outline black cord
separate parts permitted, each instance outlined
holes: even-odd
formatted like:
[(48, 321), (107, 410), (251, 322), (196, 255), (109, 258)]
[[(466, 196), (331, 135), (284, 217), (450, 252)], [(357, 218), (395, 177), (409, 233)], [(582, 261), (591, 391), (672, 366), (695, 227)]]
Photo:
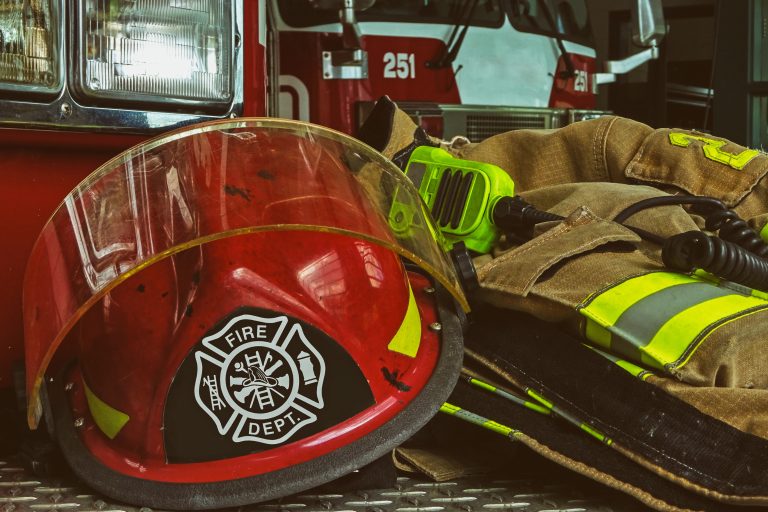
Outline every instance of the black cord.
[(662, 248), (662, 260), (666, 266), (675, 270), (686, 272), (691, 272), (696, 268), (702, 269), (718, 277), (756, 289), (764, 291), (768, 290), (768, 260), (752, 253), (746, 249), (735, 244), (714, 236), (708, 235), (700, 231), (691, 231), (669, 237)]
[(532, 205), (523, 200), (520, 196), (510, 197), (506, 196), (499, 199), (494, 206), (492, 217), (494, 224), (504, 231), (514, 231), (522, 228), (526, 228), (539, 223), (551, 221), (561, 221), (565, 218), (549, 212), (538, 210)]
[(717, 231), (720, 237), (741, 247), (754, 254), (763, 258), (768, 257), (768, 246), (756, 232), (741, 218), (732, 210), (726, 209), (720, 211), (712, 212), (706, 216), (705, 227), (708, 231)]
[(718, 233), (719, 237), (761, 257), (768, 257), (768, 246), (756, 232), (735, 212), (727, 208), (725, 204), (715, 198), (700, 196), (665, 196), (651, 198), (639, 201), (626, 208), (614, 217), (614, 222), (623, 223), (630, 217), (638, 212), (652, 207), (676, 205), (692, 205), (694, 211), (705, 217), (705, 228), (710, 231)]
[[(548, 212), (537, 209), (518, 196), (512, 197), (504, 197), (498, 200), (493, 211), (492, 216), (494, 224), (506, 232), (516, 232), (523, 228), (528, 228), (539, 223), (551, 221), (563, 221), (564, 217)], [(631, 226), (625, 226), (645, 240), (661, 245), (665, 242), (665, 238), (642, 229)]]
[(665, 265), (676, 270), (689, 272), (698, 267), (723, 279), (764, 291), (768, 289), (768, 247), (759, 235), (735, 212), (727, 208), (721, 201), (709, 197), (687, 196), (666, 196), (647, 199), (631, 205), (614, 217), (614, 221), (622, 223), (637, 212), (653, 207), (672, 205), (691, 205), (693, 210), (705, 217), (705, 228), (713, 232), (718, 231), (719, 238), (699, 231), (691, 231), (670, 237), (662, 245), (662, 259)]
[(643, 210), (661, 206), (684, 205), (703, 205), (722, 210), (727, 209), (725, 205), (720, 201), (710, 197), (688, 196), (664, 196), (660, 197), (654, 197), (636, 202), (623, 210), (613, 218), (613, 221), (622, 224), (631, 216)]
[[(718, 200), (710, 197), (686, 196), (663, 196), (638, 201), (621, 211), (613, 220), (633, 231), (645, 240), (658, 244), (662, 247), (662, 260), (668, 268), (689, 273), (698, 268), (724, 279), (763, 291), (768, 290), (768, 247), (756, 232), (750, 228), (744, 220)], [(623, 223), (635, 213), (651, 208), (672, 205), (691, 205), (693, 209), (705, 216), (705, 226), (707, 230), (719, 232), (719, 237), (709, 235), (701, 231), (691, 231), (666, 238)], [(519, 197), (504, 197), (495, 204), (492, 217), (495, 224), (507, 232), (515, 232), (545, 221), (562, 221), (564, 217), (537, 209)]]

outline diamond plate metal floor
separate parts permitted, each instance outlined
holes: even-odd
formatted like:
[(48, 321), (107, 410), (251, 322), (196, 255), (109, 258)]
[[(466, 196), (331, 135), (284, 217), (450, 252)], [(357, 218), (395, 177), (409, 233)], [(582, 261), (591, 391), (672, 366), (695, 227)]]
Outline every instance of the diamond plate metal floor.
[[(272, 512), (276, 511), (323, 512), (365, 511), (372, 512), (500, 512), (509, 510), (523, 512), (639, 512), (649, 510), (630, 499), (595, 486), (576, 488), (543, 479), (484, 481), (475, 479), (438, 483), (427, 482), (413, 478), (399, 477), (395, 488), (347, 493), (305, 494), (284, 498), (279, 501), (239, 508), (243, 512)], [(69, 477), (39, 478), (32, 475), (12, 458), (0, 459), (0, 512), (37, 511), (118, 512), (152, 512), (150, 508), (126, 506), (92, 493)]]

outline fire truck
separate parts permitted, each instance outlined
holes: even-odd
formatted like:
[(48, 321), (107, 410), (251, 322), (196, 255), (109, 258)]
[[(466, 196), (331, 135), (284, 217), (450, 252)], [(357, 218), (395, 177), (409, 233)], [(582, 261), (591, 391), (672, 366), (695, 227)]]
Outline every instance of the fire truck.
[[(392, 0), (0, 0), (0, 167), (4, 178), (0, 190), (0, 218), (6, 230), (0, 262), (0, 331), (0, 392), (4, 403), (11, 402), (14, 369), (23, 361), (22, 284), (27, 258), (40, 229), (68, 192), (98, 166), (129, 147), (163, 131), (206, 120), (252, 116), (278, 116), (309, 121), (354, 134), (377, 98), (387, 94), (431, 134), (446, 138), (463, 133), (473, 141), (517, 128), (554, 128), (602, 113), (595, 108), (598, 85), (654, 56), (661, 33), (653, 28), (640, 41), (647, 49), (632, 58), (603, 66), (608, 72), (599, 74), (586, 0), (423, 0), (419, 2)], [(640, 2), (638, 21), (654, 18), (648, 2)]]
[(553, 128), (600, 113), (595, 110), (597, 89), (595, 52), (586, 2), (501, 2), (490, 0), (439, 2), (401, 2), (394, 0), (361, 3), (361, 11), (343, 11), (341, 17), (329, 9), (312, 9), (313, 0), (275, 1), (269, 27), (277, 36), (269, 75), (278, 79), (277, 111), (280, 116), (318, 122), (353, 134), (376, 99), (385, 94), (416, 118), (426, 130), (437, 136), (465, 135), (475, 141), (503, 131), (520, 128)]
[(274, 94), (271, 111), (283, 116), (322, 124), (353, 134), (379, 97), (386, 94), (432, 135), (448, 138), (461, 134), (476, 142), (500, 132), (524, 128), (554, 128), (605, 113), (595, 109), (598, 86), (656, 56), (656, 44), (663, 35), (663, 23), (647, 2), (635, 11), (639, 26), (637, 43), (648, 49), (624, 60), (605, 63), (606, 73), (597, 73), (596, 54), (586, 0), (557, 1), (525, 0), (484, 0), (408, 2), (393, 0), (347, 2), (337, 15), (333, 7), (344, 2), (305, 0), (276, 0), (269, 11), (269, 76)]

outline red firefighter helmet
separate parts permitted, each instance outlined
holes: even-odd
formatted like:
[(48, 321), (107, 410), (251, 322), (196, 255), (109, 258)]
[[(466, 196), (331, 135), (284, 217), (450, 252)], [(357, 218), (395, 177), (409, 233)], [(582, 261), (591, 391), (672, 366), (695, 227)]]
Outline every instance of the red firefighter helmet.
[(436, 412), (454, 385), (461, 362), (461, 332), (453, 298), (465, 304), (449, 260), (435, 241), (433, 229), (414, 188), (395, 167), (372, 149), (342, 134), (305, 123), (260, 119), (208, 123), (176, 131), (133, 148), (101, 167), (68, 196), (44, 228), (32, 253), (25, 278), (24, 310), (29, 423), (34, 429), (43, 414), (73, 471), (100, 492), (123, 501), (162, 508), (201, 509), (246, 504), (290, 494), (337, 478), (383, 455), (416, 431)]

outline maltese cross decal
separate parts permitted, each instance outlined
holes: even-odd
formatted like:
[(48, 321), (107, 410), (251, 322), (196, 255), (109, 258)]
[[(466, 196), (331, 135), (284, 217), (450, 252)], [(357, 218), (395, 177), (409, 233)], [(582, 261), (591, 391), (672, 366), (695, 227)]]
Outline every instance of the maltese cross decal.
[(290, 322), (286, 315), (269, 318), (248, 314), (242, 314), (231, 319), (221, 330), (204, 338), (201, 347), (194, 354), (197, 367), (194, 392), (196, 402), (214, 422), (220, 435), (229, 436), (236, 443), (250, 441), (271, 445), (276, 445), (285, 442), (304, 426), (315, 422), (324, 405), (322, 391), (325, 374), (325, 363), (321, 355), (308, 340), (299, 322)]

